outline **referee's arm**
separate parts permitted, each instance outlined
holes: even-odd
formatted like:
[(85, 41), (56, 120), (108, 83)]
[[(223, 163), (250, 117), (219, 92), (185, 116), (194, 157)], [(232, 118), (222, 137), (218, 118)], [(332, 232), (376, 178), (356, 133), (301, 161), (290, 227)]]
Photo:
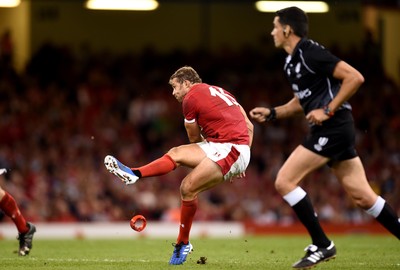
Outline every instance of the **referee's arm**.
[(361, 73), (350, 65), (343, 61), (340, 61), (336, 66), (333, 73), (333, 77), (341, 81), (342, 81), (341, 87), (338, 93), (334, 99), (328, 104), (329, 109), (334, 112), (346, 101), (355, 94), (364, 81), (364, 78)]
[(295, 95), (291, 100), (283, 105), (275, 107), (276, 114), (276, 118), (278, 119), (282, 118), (286, 118), (294, 116), (303, 114), (303, 109), (298, 98)]

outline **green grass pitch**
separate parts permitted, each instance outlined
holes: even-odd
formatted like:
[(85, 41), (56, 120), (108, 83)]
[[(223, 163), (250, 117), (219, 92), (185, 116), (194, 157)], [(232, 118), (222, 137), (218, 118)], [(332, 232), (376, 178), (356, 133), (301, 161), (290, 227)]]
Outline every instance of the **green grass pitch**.
[[(173, 249), (171, 244), (175, 239), (142, 238), (109, 240), (76, 239), (66, 240), (56, 240), (34, 239), (34, 245), (30, 255), (26, 257), (18, 257), (17, 252), (18, 240), (0, 240), (0, 269), (12, 270), (17, 269), (24, 270), (47, 269), (51, 270), (72, 269), (88, 270), (119, 269), (178, 269), (271, 269), (275, 270), (284, 269), (291, 269), (291, 265), (304, 254), (303, 250), (309, 243), (309, 236), (297, 236), (286, 235), (284, 236), (251, 236), (240, 238), (225, 239), (213, 238), (196, 238), (191, 241), (194, 247), (194, 252), (188, 256), (187, 260), (183, 266), (169, 266), (168, 262)], [(400, 241), (390, 235), (330, 235), (336, 245), (338, 252), (337, 258), (333, 260), (319, 264), (316, 269), (349, 269), (353, 270), (378, 269), (391, 269), (400, 270)], [(207, 257), (206, 264), (196, 264), (200, 257)]]

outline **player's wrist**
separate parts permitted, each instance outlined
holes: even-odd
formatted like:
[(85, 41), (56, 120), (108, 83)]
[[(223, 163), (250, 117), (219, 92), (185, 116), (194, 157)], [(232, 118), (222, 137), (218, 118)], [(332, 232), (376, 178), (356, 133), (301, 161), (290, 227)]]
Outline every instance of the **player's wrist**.
[(266, 121), (271, 121), (276, 120), (276, 110), (273, 106), (272, 108), (269, 108), (270, 112), (270, 114), (266, 117)]
[(325, 115), (327, 115), (329, 117), (333, 117), (335, 112), (327, 105), (323, 107), (323, 108)]

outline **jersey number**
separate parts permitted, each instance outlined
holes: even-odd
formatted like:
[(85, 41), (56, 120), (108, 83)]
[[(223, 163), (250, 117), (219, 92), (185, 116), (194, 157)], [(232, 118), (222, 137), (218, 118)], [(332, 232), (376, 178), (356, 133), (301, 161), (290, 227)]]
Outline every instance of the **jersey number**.
[(228, 106), (237, 105), (239, 105), (237, 101), (231, 96), (225, 93), (224, 92), (222, 88), (209, 87), (210, 92), (211, 96), (217, 96), (226, 102)]

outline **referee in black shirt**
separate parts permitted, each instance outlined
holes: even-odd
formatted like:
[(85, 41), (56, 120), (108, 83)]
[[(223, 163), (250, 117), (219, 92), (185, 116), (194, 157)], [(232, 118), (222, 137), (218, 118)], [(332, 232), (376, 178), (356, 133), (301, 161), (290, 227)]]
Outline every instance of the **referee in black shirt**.
[(364, 81), (363, 76), (354, 68), (347, 63), (333, 55), (321, 45), (307, 38), (308, 28), (308, 18), (304, 11), (296, 7), (289, 7), (276, 12), (271, 33), (276, 47), (284, 49), (288, 54), (284, 67), (284, 71), (294, 93), (294, 97), (285, 104), (274, 108), (256, 107), (250, 111), (250, 117), (258, 122), (262, 122), (289, 117), (300, 114), (304, 114), (310, 126), (310, 133), (301, 145), (296, 148), (283, 165), (278, 174), (275, 183), (276, 189), (293, 209), (311, 236), (312, 244), (307, 247), (305, 256), (292, 266), (298, 269), (307, 269), (321, 262), (336, 257), (336, 249), (334, 244), (326, 235), (321, 227), (308, 195), (299, 185), (305, 176), (326, 164), (329, 166), (355, 204), (371, 215), (400, 240), (400, 221), (393, 209), (379, 196), (373, 191), (369, 184), (362, 164), (355, 149), (355, 130), (350, 105), (347, 101), (358, 89)]

